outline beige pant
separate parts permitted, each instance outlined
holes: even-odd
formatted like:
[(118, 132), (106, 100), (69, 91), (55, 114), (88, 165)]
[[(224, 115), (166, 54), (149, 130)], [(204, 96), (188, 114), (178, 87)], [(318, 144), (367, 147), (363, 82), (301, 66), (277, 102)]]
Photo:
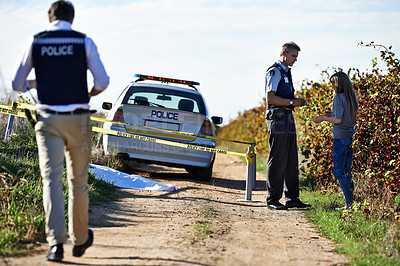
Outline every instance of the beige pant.
[(64, 198), (62, 186), (63, 168), (65, 157), (68, 182), (68, 197), (69, 235), (71, 240), (74, 245), (82, 245), (87, 241), (88, 235), (88, 206), (89, 202), (87, 181), (88, 177), (88, 170), (91, 152), (91, 135), (92, 137), (90, 114), (64, 115), (49, 114), (44, 112), (39, 112), (38, 121), (35, 127), (36, 137), (38, 146), (39, 160), (43, 184), (43, 197), (46, 220), (46, 230), (47, 240), (50, 246), (64, 243), (67, 238), (65, 219)]

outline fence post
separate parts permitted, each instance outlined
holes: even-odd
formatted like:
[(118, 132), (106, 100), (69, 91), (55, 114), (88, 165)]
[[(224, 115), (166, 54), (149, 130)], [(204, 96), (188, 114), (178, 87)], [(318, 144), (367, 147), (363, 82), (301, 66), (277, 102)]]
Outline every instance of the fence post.
[(242, 201), (261, 202), (258, 200), (251, 200), (252, 196), (253, 180), (255, 180), (256, 170), (255, 166), (256, 166), (255, 158), (255, 154), (254, 150), (255, 146), (252, 146), (248, 148), (248, 150), (247, 165), (246, 187), (245, 199), (238, 200), (238, 201)]
[[(7, 127), (4, 138), (5, 141), (8, 142), (11, 136), (14, 120), (15, 116), (10, 114), (8, 120)], [(15, 102), (13, 102), (12, 107), (13, 110), (16, 110), (17, 106), (17, 103)]]

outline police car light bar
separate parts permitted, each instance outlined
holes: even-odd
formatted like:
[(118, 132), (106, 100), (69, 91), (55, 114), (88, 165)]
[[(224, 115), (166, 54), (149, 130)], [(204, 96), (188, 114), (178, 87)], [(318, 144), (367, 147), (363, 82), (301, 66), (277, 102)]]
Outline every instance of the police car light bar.
[(200, 85), (200, 82), (182, 80), (169, 78), (160, 77), (145, 75), (140, 74), (136, 74), (133, 76), (143, 80), (152, 80), (164, 82), (168, 83), (169, 82), (174, 83), (183, 84), (191, 86), (196, 85)]

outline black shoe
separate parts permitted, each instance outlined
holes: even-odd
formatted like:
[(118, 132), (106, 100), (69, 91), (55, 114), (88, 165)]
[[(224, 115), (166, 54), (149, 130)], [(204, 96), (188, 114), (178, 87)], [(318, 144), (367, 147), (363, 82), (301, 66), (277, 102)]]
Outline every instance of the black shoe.
[(61, 261), (63, 258), (63, 244), (59, 244), (51, 246), (49, 251), (46, 257), (46, 260), (49, 261)]
[(74, 245), (72, 249), (72, 255), (75, 257), (81, 257), (85, 252), (85, 250), (91, 246), (93, 242), (93, 231), (89, 229), (88, 234), (88, 239), (84, 244), (77, 246)]
[(309, 208), (312, 206), (307, 204), (306, 204), (302, 202), (299, 200), (294, 200), (296, 201), (292, 201), (286, 202), (286, 207), (289, 208)]
[(286, 206), (282, 204), (278, 201), (273, 201), (275, 202), (267, 203), (267, 207), (272, 210), (286, 210), (288, 209), (287, 206)]

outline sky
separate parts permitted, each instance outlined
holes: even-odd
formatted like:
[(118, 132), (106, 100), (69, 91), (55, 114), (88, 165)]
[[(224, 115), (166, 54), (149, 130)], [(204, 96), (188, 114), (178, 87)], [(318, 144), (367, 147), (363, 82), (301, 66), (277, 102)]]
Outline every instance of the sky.
[[(114, 102), (123, 90), (134, 78), (135, 73), (190, 80), (200, 82), (199, 90), (206, 99), (211, 115), (223, 116), (225, 123), (235, 118), (238, 113), (260, 105), (264, 96), (265, 70), (279, 59), (279, 53), (283, 43), (294, 40), (301, 48), (298, 59), (293, 68), (292, 73), (296, 89), (300, 89), (302, 80), (321, 81), (321, 70), (336, 68), (348, 69), (355, 68), (364, 71), (372, 68), (372, 58), (379, 58), (380, 53), (372, 48), (358, 46), (360, 42), (368, 43), (372, 41), (392, 48), (398, 58), (400, 50), (400, 0), (284, 0), (129, 0), (96, 0), (77, 0), (72, 2), (75, 7), (74, 29), (85, 33), (94, 40), (110, 78), (110, 84), (106, 91), (90, 100), (91, 107), (100, 110), (103, 101)], [(11, 93), (11, 80), (16, 63), (20, 59), (23, 46), (27, 39), (48, 27), (47, 11), (53, 1), (0, 0), (0, 97)], [(88, 85), (93, 86), (92, 78), (89, 74)]]

